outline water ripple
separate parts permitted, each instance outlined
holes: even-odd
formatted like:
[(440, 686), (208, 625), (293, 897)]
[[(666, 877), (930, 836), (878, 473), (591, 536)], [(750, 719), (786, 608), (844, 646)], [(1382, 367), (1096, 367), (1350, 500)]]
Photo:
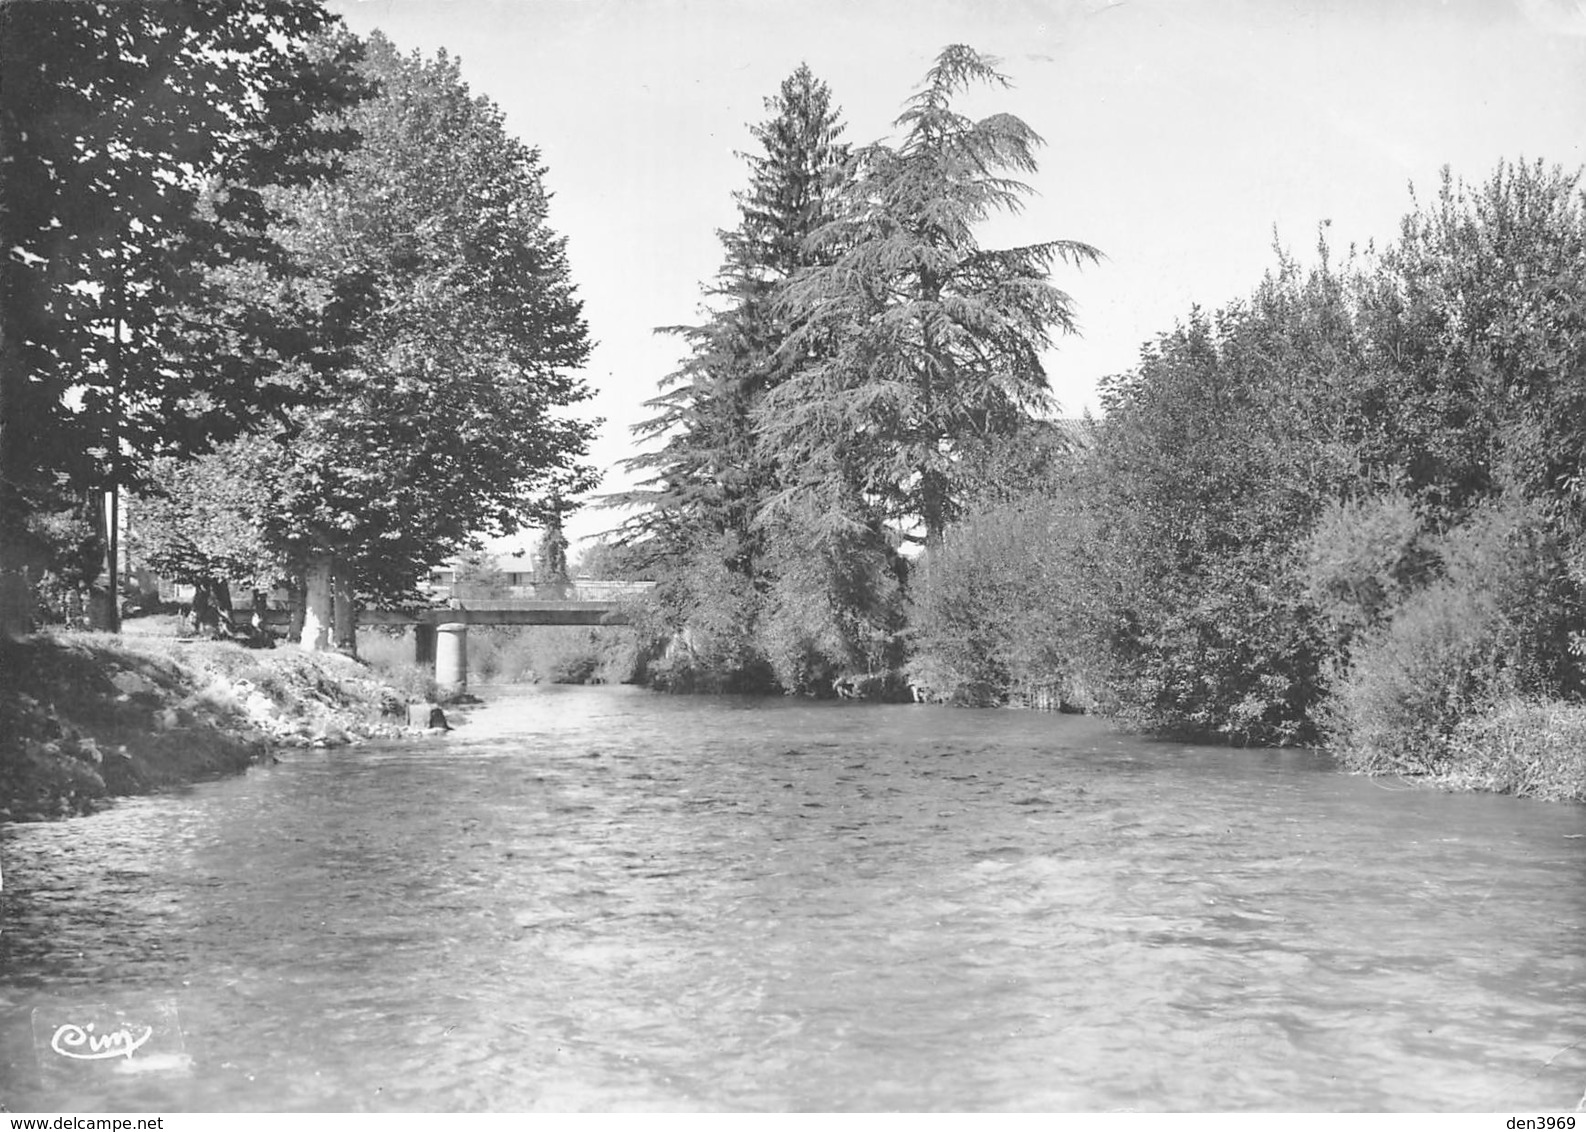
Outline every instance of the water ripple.
[[(630, 689), (505, 690), (443, 740), (291, 755), (275, 767), (61, 824), (0, 828), (8, 888), (0, 952), (0, 1095), (12, 1109), (322, 1110), (1289, 1109), (1556, 1109), (1574, 1107), (1586, 1061), (1586, 811), (1499, 798), (1376, 789), (1308, 753), (1233, 751), (1131, 740), (1089, 720), (1025, 713), (653, 696)], [(34, 1006), (113, 998), (176, 1004), (192, 1072), (62, 1079), (38, 1068), (27, 1021)]]

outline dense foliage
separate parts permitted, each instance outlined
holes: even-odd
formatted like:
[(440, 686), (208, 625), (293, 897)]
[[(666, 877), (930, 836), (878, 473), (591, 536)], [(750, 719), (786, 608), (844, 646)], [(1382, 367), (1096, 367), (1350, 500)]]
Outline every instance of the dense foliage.
[[(641, 565), (660, 582), (661, 601), (651, 631), (675, 638), (667, 662), (656, 669), (658, 679), (674, 686), (764, 689), (774, 680), (768, 650), (790, 659), (801, 650), (787, 643), (767, 648), (763, 633), (801, 635), (787, 617), (761, 620), (768, 608), (799, 606), (817, 614), (825, 602), (800, 603), (788, 595), (803, 546), (787, 523), (762, 522), (765, 505), (779, 490), (779, 459), (764, 442), (756, 421), (758, 407), (790, 371), (783, 349), (791, 326), (778, 301), (790, 280), (822, 258), (809, 239), (832, 220), (847, 150), (839, 141), (844, 126), (826, 86), (801, 65), (764, 104), (771, 117), (750, 129), (759, 151), (743, 155), (749, 172), (747, 188), (738, 194), (739, 224), (720, 234), (724, 263), (706, 293), (710, 304), (698, 326), (664, 328), (687, 342), (690, 353), (650, 405), (657, 413), (635, 429), (642, 441), (659, 445), (628, 462), (645, 476), (639, 489), (613, 501), (641, 509), (627, 522), (623, 540), (630, 568)], [(819, 678), (793, 669), (820, 666), (787, 659), (783, 667), (796, 687)]]
[(359, 592), (388, 598), (406, 595), (429, 567), (477, 536), (506, 534), (543, 517), (549, 496), (590, 487), (591, 471), (577, 464), (593, 426), (562, 417), (557, 410), (589, 396), (575, 372), (590, 350), (586, 328), (570, 282), (563, 239), (550, 230), (539, 153), (507, 134), (499, 109), (469, 93), (454, 59), (403, 56), (378, 33), (369, 40), (361, 70), (380, 92), (347, 114), (347, 125), (363, 137), (341, 178), (280, 197), (292, 225), (286, 237), (307, 267), (309, 287), (333, 288), (338, 280), (359, 279), (368, 298), (347, 312), (358, 333), (347, 363), (329, 375), (317, 406), (293, 415), (268, 522), (275, 541), (298, 564), (327, 554), (348, 564)]
[(283, 568), (264, 526), (271, 500), (270, 478), (277, 457), (269, 441), (248, 435), (220, 447), (214, 452), (182, 463), (170, 457), (154, 462), (151, 477), (168, 485), (164, 491), (142, 495), (135, 503), (131, 539), (136, 558), (161, 577), (195, 586), (195, 606), (219, 614), (231, 608), (231, 585), (245, 585), (257, 592), (273, 589), (282, 578)]
[[(277, 69), (255, 76), (264, 103), (300, 98), (304, 106), (278, 115), (324, 152), (237, 187), (212, 175), (189, 204), (195, 218), (173, 243), (132, 219), (139, 255), (189, 260), (171, 268), (192, 286), (171, 298), (151, 284), (131, 287), (147, 329), (120, 311), (82, 318), (86, 330), (60, 329), (52, 348), (64, 354), (74, 332), (92, 336), (113, 316), (127, 341), (96, 348), (117, 362), (118, 436), (93, 423), (99, 404), (91, 384), (74, 419), (81, 434), (54, 438), (67, 456), (141, 477), (133, 524), (143, 562), (226, 602), (227, 581), (304, 589), (311, 647), (324, 643), (333, 595), (338, 639), (351, 648), (358, 600), (411, 598), (426, 570), (478, 539), (555, 516), (564, 496), (590, 487), (593, 471), (579, 463), (593, 426), (561, 414), (589, 394), (576, 371), (589, 353), (587, 330), (569, 276), (564, 240), (548, 226), (544, 170), (536, 151), (508, 135), (497, 107), (471, 95), (453, 59), (404, 56), (378, 34), (361, 44), (307, 3), (271, 6), (290, 51), (301, 77)], [(114, 6), (141, 35), (181, 37), (180, 6)], [(258, 165), (222, 130), (205, 159), (235, 179)], [(169, 125), (145, 92), (124, 104), (129, 136)], [(52, 521), (57, 548), (101, 525), (77, 507)], [(45, 501), (15, 492), (13, 510), (35, 529), (49, 516)], [(198, 156), (157, 154), (150, 177), (163, 187), (170, 164)], [(108, 209), (136, 200), (136, 184), (112, 185)], [(160, 360), (136, 385), (138, 350)], [(78, 353), (89, 379), (103, 369), (92, 351)], [(79, 279), (66, 275), (59, 282), (71, 294), (86, 293)], [(99, 487), (90, 475), (73, 488)]]
[(1041, 356), (1054, 334), (1072, 329), (1069, 298), (1045, 278), (1054, 259), (1095, 259), (1089, 246), (1064, 240), (998, 251), (979, 247), (974, 228), (994, 213), (1016, 210), (1027, 188), (1008, 174), (1034, 172), (1035, 132), (1011, 114), (974, 121), (954, 110), (955, 98), (973, 84), (1007, 85), (992, 62), (965, 46), (946, 48), (896, 122), (902, 140), (849, 152), (835, 142), (840, 127), (825, 87), (801, 67), (766, 106), (775, 116), (752, 132), (764, 151), (750, 157), (750, 190), (739, 197), (741, 225), (723, 237), (727, 258), (712, 294), (719, 304), (704, 324), (684, 331), (692, 352), (640, 434), (661, 444), (633, 464), (653, 474), (645, 489), (617, 501), (646, 508), (630, 525), (629, 544), (651, 552), (662, 582), (657, 627), (673, 634), (667, 660), (652, 671), (675, 686), (764, 687), (820, 693), (901, 689), (909, 541), (936, 542), (963, 507), (996, 444), (1028, 427), (1049, 396)]
[[(782, 350), (799, 360), (788, 380), (770, 392), (759, 414), (767, 445), (782, 457), (784, 494), (817, 502), (812, 514), (820, 525), (864, 526), (870, 511), (895, 526), (905, 538), (933, 542), (960, 511), (970, 454), (1013, 436), (1049, 404), (1048, 384), (1041, 358), (1056, 333), (1074, 328), (1070, 298), (1047, 280), (1053, 260), (1094, 261), (1099, 253), (1081, 242), (1056, 241), (1005, 249), (980, 248), (975, 228), (994, 214), (1017, 211), (1030, 188), (1009, 175), (1034, 173), (1039, 136), (1011, 113), (974, 121), (954, 109), (954, 98), (974, 84), (1008, 85), (992, 61), (957, 44), (944, 50), (894, 125), (904, 131), (899, 144), (863, 147), (847, 163), (837, 217), (814, 234), (812, 244), (830, 256), (792, 279), (783, 300), (796, 327)], [(848, 484), (851, 500), (833, 496), (826, 484)]]
[(930, 582), (914, 595), (915, 675), (942, 693), (993, 703), (1047, 681), (1062, 697), (1151, 730), (1247, 742), (1328, 742), (1350, 766), (1373, 772), (1432, 773), (1492, 787), (1586, 798), (1586, 778), (1564, 739), (1577, 733), (1586, 662), (1582, 488), (1586, 459), (1586, 347), (1579, 296), (1586, 293), (1586, 211), (1576, 177), (1539, 165), (1505, 165), (1478, 188), (1446, 178), (1433, 205), (1415, 204), (1393, 246), (1333, 265), (1323, 244), (1316, 266), (1303, 271), (1287, 255), (1248, 300), (1190, 316), (1145, 349), (1137, 366), (1104, 384), (1105, 415), (1082, 451), (1039, 469), (1029, 486), (950, 527), (919, 573)]
[(338, 21), (314, 1), (85, 3), (13, 3), (0, 7), (0, 65), (6, 88), (0, 103), (0, 152), (5, 154), (5, 203), (0, 212), (0, 463), (0, 632), (16, 633), (27, 620), (24, 586), (82, 540), (57, 538), (61, 515), (90, 513), (76, 530), (104, 531), (96, 511), (105, 491), (142, 482), (155, 456), (185, 457), (245, 428), (250, 419), (301, 397), (298, 368), (313, 350), (263, 302), (248, 301), (219, 283), (225, 272), (251, 268), (268, 281), (290, 276), (289, 258), (272, 234), (271, 188), (312, 182), (331, 174), (354, 137), (327, 116), (360, 96), (358, 77), (348, 67), (355, 44), (329, 53), (314, 50), (318, 37)]
[[(1154, 732), (1247, 743), (1326, 742), (1360, 770), (1441, 775), (1499, 788), (1586, 798), (1579, 751), (1586, 676), (1586, 211), (1578, 173), (1507, 162), (1474, 187), (1446, 174), (1432, 200), (1414, 199), (1393, 243), (1335, 261), (1323, 239), (1309, 267), (1284, 252), (1247, 298), (1190, 312), (1103, 386), (1101, 419), (1054, 421), (1044, 358), (1076, 320), (1051, 271), (1100, 256), (1076, 240), (982, 248), (984, 222), (1020, 209), (1041, 139), (1011, 113), (971, 119), (957, 108), (971, 87), (1007, 87), (993, 60), (958, 45), (944, 49), (896, 120), (897, 140), (850, 149), (829, 89), (801, 66), (767, 102), (700, 323), (674, 328), (687, 354), (652, 403), (622, 538), (587, 555), (586, 568), (657, 579), (656, 599), (637, 613), (635, 659), (663, 687), (929, 697), (983, 705), (1027, 698), (1100, 712)], [(490, 536), (540, 524), (539, 575), (567, 577), (566, 502), (594, 482), (582, 460), (593, 428), (564, 414), (589, 395), (577, 372), (591, 348), (535, 150), (509, 135), (498, 108), (470, 93), (454, 60), (401, 54), (381, 36), (356, 41), (314, 0), (116, 3), (4, 4), (0, 258), (0, 636), (24, 628), (29, 582), (84, 589), (104, 570), (107, 491), (137, 490), (134, 527), (146, 562), (207, 592), (287, 581), (307, 593), (305, 644), (322, 644), (334, 608), (338, 639), (352, 648), (357, 600), (411, 598), (425, 570)], [(480, 557), (475, 582), (499, 589), (500, 572)]]

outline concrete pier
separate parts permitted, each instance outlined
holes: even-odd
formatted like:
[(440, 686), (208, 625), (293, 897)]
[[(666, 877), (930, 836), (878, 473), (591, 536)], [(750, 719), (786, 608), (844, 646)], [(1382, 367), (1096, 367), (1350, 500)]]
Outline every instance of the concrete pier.
[(467, 685), (467, 624), (451, 622), (437, 625), (435, 640), (436, 682), (443, 690), (454, 690), (465, 689)]

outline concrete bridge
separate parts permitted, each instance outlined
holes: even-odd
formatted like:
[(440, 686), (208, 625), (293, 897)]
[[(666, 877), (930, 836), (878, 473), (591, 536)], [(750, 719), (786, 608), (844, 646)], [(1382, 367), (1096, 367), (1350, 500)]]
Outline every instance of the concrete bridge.
[[(411, 611), (365, 610), (359, 615), (362, 625), (414, 625), (415, 663), (424, 666), (433, 665), (438, 686), (452, 690), (467, 687), (467, 634), (469, 625), (526, 625), (581, 626), (626, 625), (629, 620), (624, 603), (612, 597), (597, 600), (509, 598), (451, 599), (447, 608)], [(632, 592), (642, 592), (654, 585), (650, 583)]]
[[(434, 667), (437, 683), (444, 688), (464, 688), (467, 682), (467, 632), (470, 625), (604, 626), (629, 624), (625, 598), (644, 594), (654, 587), (654, 582), (620, 583), (607, 582), (591, 583), (584, 582), (555, 587), (514, 587), (515, 592), (548, 592), (569, 596), (449, 597), (447, 607), (408, 610), (369, 608), (358, 611), (358, 623), (365, 626), (414, 626), (415, 664)], [(290, 614), (274, 611), (266, 617), (267, 623), (287, 623)]]
[(464, 625), (547, 625), (580, 626), (618, 625), (628, 623), (625, 603), (615, 600), (568, 600), (504, 598), (453, 599), (446, 608), (411, 610), (364, 609), (359, 614), (360, 625), (398, 625), (433, 626), (450, 623)]

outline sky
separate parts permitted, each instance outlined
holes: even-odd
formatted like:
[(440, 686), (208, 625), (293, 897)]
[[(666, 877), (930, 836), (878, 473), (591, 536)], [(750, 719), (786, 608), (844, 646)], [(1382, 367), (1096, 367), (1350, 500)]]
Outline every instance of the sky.
[[(1501, 160), (1540, 159), (1574, 170), (1586, 164), (1586, 0), (328, 0), (355, 33), (381, 29), (400, 49), (454, 55), (470, 88), (502, 108), (508, 130), (541, 152), (552, 200), (549, 224), (568, 239), (568, 259), (595, 345), (583, 375), (596, 395), (576, 413), (604, 420), (590, 454), (610, 492), (631, 483), (618, 463), (635, 452), (630, 430), (683, 354), (679, 341), (653, 328), (698, 321), (703, 288), (721, 264), (717, 231), (737, 223), (732, 194), (744, 186), (750, 126), (767, 119), (764, 101), (802, 61), (830, 87), (854, 145), (896, 138), (892, 122), (943, 46), (959, 42), (999, 58), (1010, 88), (975, 92), (959, 104), (967, 114), (1017, 113), (1046, 140), (1025, 210), (986, 225), (983, 247), (1078, 239), (1104, 252), (1100, 265), (1056, 271), (1054, 281), (1074, 297), (1081, 330), (1045, 358), (1052, 389), (1065, 415), (1097, 410), (1097, 382), (1131, 367), (1143, 345), (1200, 306), (1212, 309), (1249, 294), (1274, 261), (1274, 240), (1310, 262), (1323, 226), (1333, 249), (1391, 243), (1415, 191), (1432, 199), (1444, 165), (1469, 182), (1484, 181)], [(616, 525), (620, 512), (585, 507), (566, 526), (574, 542)], [(532, 532), (491, 545), (499, 554), (534, 546)]]

